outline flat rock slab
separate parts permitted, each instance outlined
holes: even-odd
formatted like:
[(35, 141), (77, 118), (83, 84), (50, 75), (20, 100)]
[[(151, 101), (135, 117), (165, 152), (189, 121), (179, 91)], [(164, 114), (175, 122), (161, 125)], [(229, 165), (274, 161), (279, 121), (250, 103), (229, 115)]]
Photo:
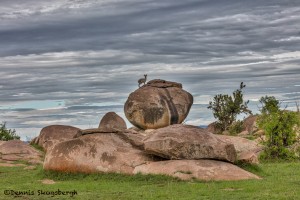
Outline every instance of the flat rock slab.
[(22, 141), (18, 140), (9, 140), (11, 141), (6, 141), (0, 145), (0, 160), (8, 162), (11, 161), (25, 161), (34, 164), (38, 164), (42, 163), (42, 159), (43, 153), (37, 150), (28, 144)]
[(164, 158), (171, 159), (185, 159), (189, 160), (192, 159), (194, 160), (199, 159), (209, 159), (222, 160), (232, 162), (236, 161), (236, 152), (233, 144), (228, 143), (223, 141), (217, 137), (213, 134), (201, 128), (195, 126), (178, 124), (176, 125), (171, 125), (167, 127), (155, 130), (148, 136), (144, 140), (144, 148), (147, 153), (159, 156)]
[(110, 172), (132, 174), (135, 167), (137, 166), (153, 160), (151, 156), (136, 148), (116, 133), (95, 133), (78, 137), (78, 138), (66, 141), (56, 144), (51, 150), (46, 153), (44, 164), (44, 170), (52, 170), (66, 172), (81, 172), (85, 173), (106, 172)]
[(261, 179), (258, 176), (244, 170), (232, 164), (226, 162), (211, 160), (171, 160), (167, 161), (160, 161), (142, 165), (136, 167), (134, 171), (135, 174), (139, 173), (144, 174), (155, 174), (166, 175), (178, 178), (182, 180), (192, 180), (192, 179), (208, 181), (229, 181), (238, 180), (257, 179)]

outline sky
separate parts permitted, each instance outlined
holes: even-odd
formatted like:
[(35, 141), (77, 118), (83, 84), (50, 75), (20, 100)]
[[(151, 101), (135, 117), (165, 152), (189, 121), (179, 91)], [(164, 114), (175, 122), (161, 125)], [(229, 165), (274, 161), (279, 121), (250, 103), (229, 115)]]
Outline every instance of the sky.
[[(259, 108), (258, 98), (267, 95), (276, 97), (291, 110), (296, 110), (295, 103), (300, 101), (300, 0), (282, 0), (263, 1), (219, 0), (95, 0), (0, 0), (0, 121), (7, 123), (7, 127), (16, 130), (23, 140), (37, 136), (42, 127), (55, 124), (71, 125), (81, 128), (96, 128), (105, 113), (114, 111), (125, 119), (123, 108), (129, 94), (138, 88), (137, 80), (148, 74), (148, 80), (161, 79), (182, 83), (184, 89), (194, 95), (194, 103), (184, 123), (196, 125), (206, 125), (215, 120), (207, 105), (216, 94), (231, 94), (243, 80), (246, 85), (244, 92), (245, 100), (250, 100), (249, 106), (256, 113)], [(127, 121), (128, 127), (132, 126)]]

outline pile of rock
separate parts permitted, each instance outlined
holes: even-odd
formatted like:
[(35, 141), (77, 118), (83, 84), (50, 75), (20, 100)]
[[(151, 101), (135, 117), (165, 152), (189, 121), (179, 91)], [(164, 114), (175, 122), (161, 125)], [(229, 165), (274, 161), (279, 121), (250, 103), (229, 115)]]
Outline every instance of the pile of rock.
[[(115, 113), (107, 113), (101, 121), (98, 128), (83, 130), (63, 126), (57, 127), (49, 126), (42, 130), (40, 136), (34, 141), (44, 147), (47, 152), (45, 157), (44, 170), (54, 170), (66, 172), (82, 172), (86, 173), (105, 172), (111, 172), (129, 174), (141, 173), (146, 174), (164, 174), (186, 180), (194, 179), (205, 180), (229, 180), (258, 179), (259, 177), (238, 167), (234, 163), (241, 158), (244, 153), (259, 148), (244, 138), (242, 146), (239, 140), (213, 134), (206, 130), (195, 126), (181, 124), (188, 114), (193, 102), (193, 96), (182, 89), (181, 84), (160, 80), (153, 80), (131, 94), (125, 104), (124, 108), (125, 114), (129, 121), (138, 128), (127, 128), (123, 119)], [(51, 143), (47, 135), (51, 136), (56, 141)], [(45, 130), (49, 131), (45, 135)]]
[(83, 130), (81, 136), (70, 140), (61, 142), (55, 145), (51, 151), (47, 152), (44, 164), (45, 170), (54, 170), (68, 172), (82, 172), (86, 173), (105, 172), (113, 172), (129, 174), (143, 173), (148, 174), (164, 174), (185, 179), (190, 179), (194, 178), (202, 180), (237, 180), (254, 178), (258, 178), (257, 176), (237, 167), (233, 164), (237, 158), (237, 154), (234, 145), (223, 140), (217, 136), (198, 127), (179, 124), (181, 125), (173, 125), (152, 131), (151, 134), (145, 136), (130, 129), (123, 131), (115, 131), (107, 132), (100, 129), (91, 129), (87, 131)]

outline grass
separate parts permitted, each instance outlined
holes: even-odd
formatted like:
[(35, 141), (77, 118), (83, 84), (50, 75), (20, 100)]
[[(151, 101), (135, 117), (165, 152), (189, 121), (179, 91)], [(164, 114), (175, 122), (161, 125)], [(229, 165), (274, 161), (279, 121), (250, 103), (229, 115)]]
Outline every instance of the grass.
[[(199, 199), (203, 200), (208, 199), (257, 199), (299, 199), (300, 193), (300, 162), (292, 162), (288, 163), (280, 162), (278, 163), (265, 163), (258, 166), (251, 166), (247, 165), (242, 167), (257, 174), (263, 178), (262, 180), (203, 182), (196, 181), (188, 182), (180, 181), (176, 179), (165, 176), (148, 176), (141, 175), (129, 176), (118, 174), (74, 174), (43, 171), (42, 166), (32, 170), (24, 170), (23, 167), (0, 167), (0, 199), (60, 199), (91, 199), (118, 200), (151, 199), (155, 200), (162, 199), (188, 199)], [(70, 197), (70, 195), (50, 197), (51, 195), (38, 196), (38, 190), (51, 191), (57, 191), (58, 189), (62, 191), (77, 191), (77, 195)], [(4, 190), (9, 190), (35, 192), (35, 195), (25, 195), (18, 197), (4, 195)], [(40, 184), (42, 179), (53, 179), (56, 183), (52, 185)]]
[(44, 152), (45, 153), (44, 149), (40, 146), (36, 144), (30, 144), (30, 146), (31, 146), (39, 151)]

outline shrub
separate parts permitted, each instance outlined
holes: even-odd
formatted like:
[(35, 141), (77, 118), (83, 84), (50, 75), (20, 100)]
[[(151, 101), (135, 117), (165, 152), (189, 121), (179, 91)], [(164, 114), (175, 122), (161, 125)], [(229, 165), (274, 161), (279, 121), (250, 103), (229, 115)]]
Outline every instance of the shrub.
[(214, 116), (217, 120), (216, 125), (216, 129), (222, 132), (226, 130), (229, 130), (230, 127), (236, 120), (237, 115), (243, 113), (247, 114), (251, 114), (251, 112), (248, 108), (247, 103), (248, 105), (249, 101), (245, 102), (244, 102), (243, 98), (243, 94), (242, 90), (247, 86), (242, 83), (241, 81), (240, 88), (234, 91), (232, 96), (225, 94), (219, 94), (214, 97), (213, 101), (209, 101), (209, 105), (207, 108), (212, 110)]
[(238, 121), (235, 122), (230, 126), (228, 132), (229, 130), (230, 135), (236, 135), (241, 132), (242, 132), (243, 128), (243, 121), (238, 120)]
[(10, 140), (19, 139), (21, 138), (17, 135), (16, 136), (16, 132), (13, 128), (13, 130), (9, 129), (6, 128), (6, 123), (4, 122), (0, 124), (0, 140), (6, 141)]
[(262, 158), (266, 159), (289, 159), (295, 157), (294, 153), (288, 148), (296, 142), (296, 128), (300, 125), (299, 118), (297, 113), (291, 111), (281, 110), (279, 108), (279, 102), (274, 97), (270, 97), (266, 96), (261, 98), (261, 102), (263, 102), (263, 106), (261, 110), (262, 114), (258, 117), (258, 121), (257, 123), (259, 127), (264, 130), (266, 135), (266, 140), (265, 142), (266, 148)]
[(275, 112), (278, 112), (280, 109), (280, 104), (278, 100), (273, 96), (264, 96), (266, 97), (261, 97), (260, 102), (262, 104), (261, 113), (268, 114)]

